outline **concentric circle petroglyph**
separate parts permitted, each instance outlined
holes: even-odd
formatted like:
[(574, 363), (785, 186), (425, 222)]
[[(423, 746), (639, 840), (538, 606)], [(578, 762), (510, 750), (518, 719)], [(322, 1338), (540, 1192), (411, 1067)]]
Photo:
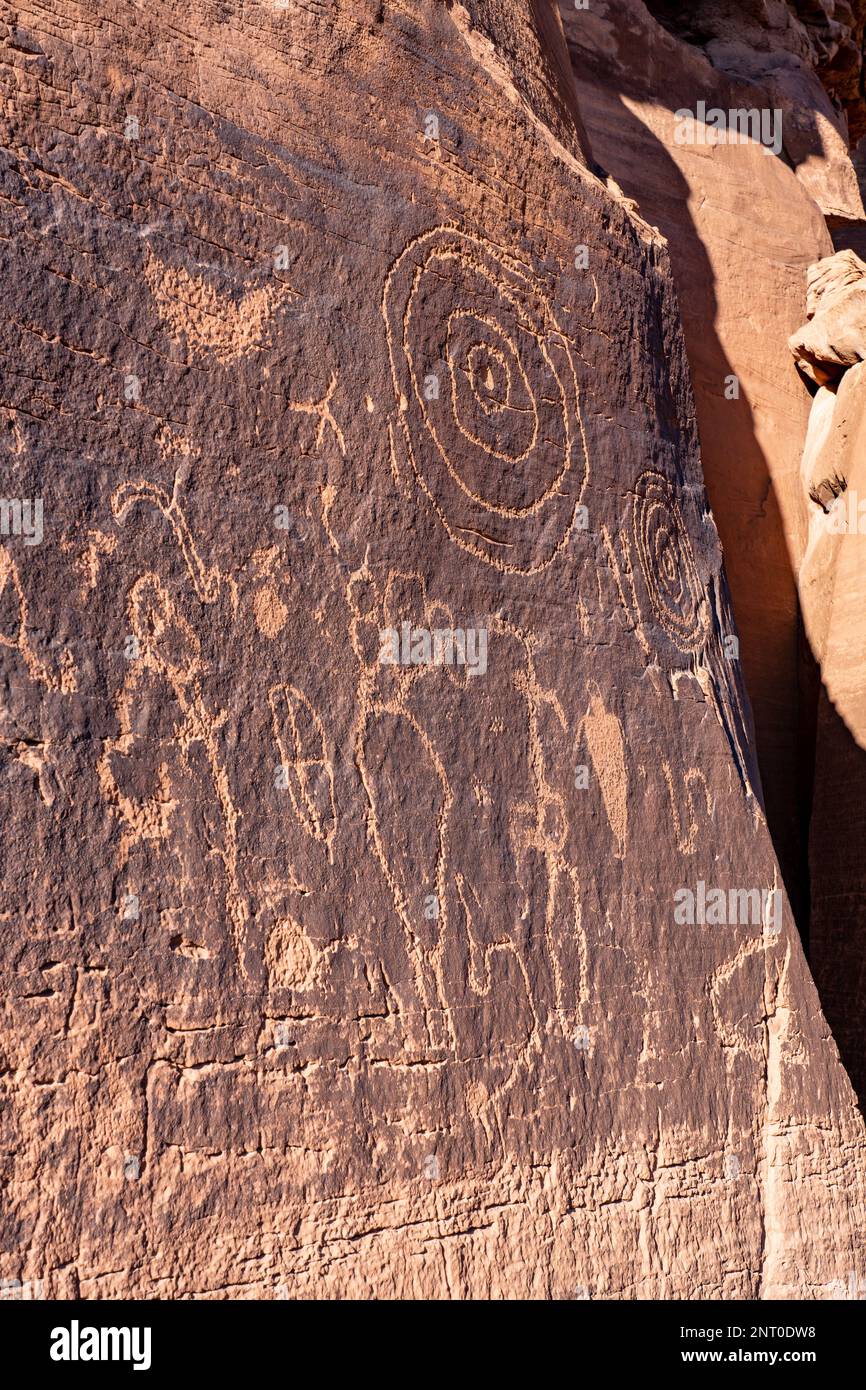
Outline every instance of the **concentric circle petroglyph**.
[(411, 242), (396, 260), (386, 279), (382, 302), (399, 418), (411, 467), (451, 539), (462, 548), (502, 571), (530, 574), (545, 568), (568, 540), (587, 479), (588, 461), (579, 408), (579, 392), (572, 354), (542, 282), (523, 265), (491, 243), (449, 227), (438, 227)]
[(654, 470), (646, 470), (639, 478), (635, 486), (633, 517), (635, 543), (652, 610), (667, 635), (677, 648), (685, 653), (698, 652), (705, 644), (709, 634), (709, 611), (706, 593), (699, 578), (686, 525), (671, 485), (664, 475)]

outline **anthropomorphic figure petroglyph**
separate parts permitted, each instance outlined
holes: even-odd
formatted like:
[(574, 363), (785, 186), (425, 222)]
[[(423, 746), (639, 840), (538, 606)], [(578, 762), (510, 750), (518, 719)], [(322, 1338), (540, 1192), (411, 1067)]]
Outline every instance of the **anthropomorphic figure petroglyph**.
[[(446, 605), (429, 598), (422, 576), (391, 571), (383, 589), (365, 566), (351, 576), (346, 593), (352, 613), (351, 639), (358, 665), (358, 718), (354, 751), (369, 805), (371, 839), (399, 915), (432, 1056), (449, 1049), (465, 1059), (483, 1053), (486, 1083), (476, 1097), (499, 1098), (538, 1054), (544, 1033), (552, 1028), (573, 1034), (579, 1022), (586, 967), (577, 871), (564, 852), (566, 834), (563, 799), (547, 782), (544, 743), (547, 721), (565, 719), (554, 695), (541, 689), (533, 664), (531, 639), (494, 615), (486, 618), (489, 662), (483, 682), (458, 668), (417, 665), (396, 667), (379, 662), (382, 630), (407, 620), (421, 627), (452, 629), (456, 620)], [(414, 792), (405, 820), (389, 820), (379, 808), (392, 800), (401, 776), (411, 766)], [(537, 958), (531, 977), (528, 964), (531, 955)], [(514, 722), (515, 700), (522, 717)]]
[[(209, 911), (203, 912), (199, 884), (201, 875), (219, 866), (216, 893), (230, 926), (232, 947), (237, 965), (244, 969), (246, 905), (240, 886), (238, 852), (238, 815), (217, 738), (224, 715), (208, 708), (203, 697), (200, 647), (197, 637), (157, 575), (145, 573), (136, 580), (129, 593), (130, 667), (116, 704), (120, 736), (107, 744), (98, 767), (102, 789), (125, 823), (120, 845), (118, 869), (125, 869), (132, 849), (139, 842), (154, 842), (179, 859), (177, 885), (189, 923), (207, 924)], [(148, 795), (128, 793), (120, 770), (134, 764), (137, 749), (146, 756), (152, 786)], [(201, 804), (202, 822), (187, 820), (190, 801)], [(151, 719), (158, 719), (159, 733), (151, 726)], [(154, 757), (154, 743), (161, 751)]]

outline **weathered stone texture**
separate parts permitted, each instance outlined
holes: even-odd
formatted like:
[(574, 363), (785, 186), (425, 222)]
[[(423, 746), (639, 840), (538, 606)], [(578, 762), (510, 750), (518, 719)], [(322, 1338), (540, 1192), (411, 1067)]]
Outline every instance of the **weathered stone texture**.
[[(44, 542), (4, 538), (0, 621), (3, 775), (2, 1277), (41, 1279), (54, 1296), (824, 1297), (860, 1260), (866, 1223), (863, 1125), (816, 996), (785, 897), (779, 921), (690, 927), (674, 921), (675, 892), (698, 884), (770, 892), (782, 883), (763, 813), (748, 703), (725, 640), (735, 633), (715, 525), (705, 497), (679, 312), (663, 240), (591, 172), (560, 30), (540, 8), (422, 3), (151, 5), (64, 2), (4, 9), (2, 177), (4, 493), (45, 500)], [(382, 665), (381, 632), (400, 627), (485, 629), (487, 669)]]
[(798, 577), (804, 629), (820, 680), (817, 702), (813, 800), (809, 844), (811, 895), (810, 942), (812, 966), (828, 1018), (861, 1098), (866, 1092), (866, 971), (866, 911), (862, 848), (866, 797), (866, 675), (861, 627), (866, 579), (866, 476), (864, 472), (866, 321), (866, 266), (849, 250), (820, 261), (809, 270), (806, 301), (808, 320), (791, 338), (790, 347), (804, 374), (821, 383), (814, 397), (801, 468), (803, 493), (810, 498), (810, 536)]
[[(715, 143), (707, 130), (701, 142), (685, 140), (678, 112), (691, 109), (774, 109), (779, 98), (763, 78), (737, 79), (711, 65), (703, 51), (666, 32), (639, 0), (601, 0), (579, 13), (562, 0), (562, 13), (594, 156), (668, 240), (694, 391), (704, 476), (723, 545), (741, 644), (741, 659), (752, 705), (769, 823), (787, 886), (804, 930), (807, 921), (806, 834), (802, 821), (804, 732), (797, 715), (800, 658), (797, 571), (805, 546), (808, 504), (800, 485), (799, 464), (811, 401), (792, 366), (785, 341), (802, 319), (802, 288), (807, 266), (833, 249), (825, 220), (810, 191), (786, 161), (792, 131), (805, 129), (814, 116), (812, 109), (782, 110), (777, 133), (784, 139), (779, 159), (753, 143)], [(816, 178), (835, 165), (830, 155), (812, 166)], [(821, 86), (812, 73), (807, 98)], [(854, 177), (845, 147), (843, 167)]]

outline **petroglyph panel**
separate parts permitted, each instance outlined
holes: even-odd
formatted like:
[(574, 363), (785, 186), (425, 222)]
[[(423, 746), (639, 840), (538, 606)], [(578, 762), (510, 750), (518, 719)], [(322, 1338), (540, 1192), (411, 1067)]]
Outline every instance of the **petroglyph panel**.
[(682, 513), (670, 483), (663, 475), (653, 471), (642, 473), (636, 482), (633, 512), (634, 542), (654, 616), (670, 639), (682, 652), (699, 651), (708, 641), (710, 625), (708, 600), (697, 574), (691, 543)]
[[(0, 551), (0, 943), (6, 975), (0, 1089), (9, 1128), (0, 1277), (41, 1278), (50, 1297), (563, 1296), (580, 1284), (597, 1297), (792, 1296), (844, 1275), (861, 1246), (863, 1134), (786, 908), (776, 937), (752, 926), (684, 927), (674, 920), (674, 893), (701, 880), (727, 887), (776, 884), (738, 670), (722, 653), (730, 621), (717, 537), (706, 511), (677, 306), (660, 241), (541, 120), (549, 83), (511, 83), (458, 6), (265, 6), (143, 8), (131, 32), (109, 0), (86, 0), (68, 34), (39, 11), (21, 23), (45, 57), (41, 104), (26, 98), (31, 46), (3, 51), (11, 82), (0, 236), (7, 293), (0, 319), (11, 494), (45, 500), (43, 543), (3, 535)], [(727, 1153), (740, 1154), (742, 1182), (724, 1176)], [(424, 135), (424, 111), (440, 112), (438, 140)]]
[(222, 291), (200, 274), (192, 274), (183, 266), (160, 263), (155, 256), (148, 254), (145, 260), (145, 278), (161, 320), (174, 338), (183, 341), (192, 357), (211, 354), (221, 363), (230, 363), (259, 349), (276, 334), (277, 328), (273, 320), (280, 307), (298, 296), (291, 288), (280, 284), (267, 283), (233, 299), (230, 292)]
[(382, 299), (399, 425), (411, 467), (452, 541), (503, 572), (534, 572), (545, 567), (568, 540), (589, 470), (572, 350), (555, 317), (548, 294), (531, 269), (491, 243), (455, 228), (438, 227), (409, 243), (388, 272)]

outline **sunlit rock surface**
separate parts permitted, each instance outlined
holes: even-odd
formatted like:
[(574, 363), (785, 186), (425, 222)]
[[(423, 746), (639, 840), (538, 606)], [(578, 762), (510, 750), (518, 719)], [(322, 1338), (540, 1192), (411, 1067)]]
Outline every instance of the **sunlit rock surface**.
[(718, 535), (706, 498), (680, 313), (663, 238), (596, 171), (557, 17), (546, 5), (387, 3), (129, 7), (105, 3), (23, 9), (7, 21), (2, 169), (5, 493), (23, 504), (2, 548), (4, 1214), (0, 1273), (61, 1297), (830, 1297), (861, 1259), (866, 1221), (863, 1124), (808, 972), (768, 830)]

